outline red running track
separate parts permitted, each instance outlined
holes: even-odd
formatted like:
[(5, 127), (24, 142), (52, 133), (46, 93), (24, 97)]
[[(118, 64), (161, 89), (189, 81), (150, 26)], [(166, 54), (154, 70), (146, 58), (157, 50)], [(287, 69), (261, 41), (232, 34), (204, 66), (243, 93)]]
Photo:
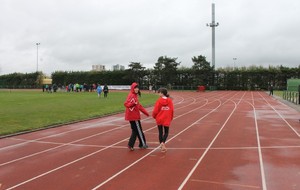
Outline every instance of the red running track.
[[(0, 139), (0, 190), (6, 189), (33, 190), (57, 190), (132, 189), (152, 190), (157, 189), (171, 190), (176, 189), (233, 190), (254, 190), (258, 189), (269, 190), (285, 190), (300, 189), (300, 135), (299, 112), (283, 104), (264, 92), (239, 91), (189, 92), (171, 92), (175, 106), (175, 117), (170, 129), (170, 135), (166, 144), (168, 151), (162, 154), (158, 147), (158, 132), (154, 119), (142, 117), (142, 125), (146, 136), (149, 149), (143, 150), (138, 148), (134, 151), (129, 151), (127, 145), (131, 130), (128, 122), (124, 121), (124, 115), (120, 114), (21, 135)], [(149, 112), (154, 108), (150, 107)]]

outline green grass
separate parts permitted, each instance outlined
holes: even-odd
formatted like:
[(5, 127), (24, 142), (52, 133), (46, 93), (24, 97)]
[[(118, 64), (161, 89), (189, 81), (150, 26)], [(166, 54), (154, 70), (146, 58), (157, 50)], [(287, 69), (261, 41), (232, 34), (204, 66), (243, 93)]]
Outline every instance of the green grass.
[[(63, 92), (51, 93), (45, 93), (38, 91), (0, 91), (0, 136), (3, 136), (16, 133), (43, 128), (51, 126), (88, 119), (124, 111), (125, 109), (123, 104), (128, 94), (128, 91), (120, 92), (111, 92), (108, 94), (108, 98), (98, 98), (96, 92), (90, 93), (67, 93)], [(147, 93), (143, 93), (141, 98), (139, 99), (141, 104), (145, 107), (146, 106), (153, 105), (158, 97), (156, 94)]]
[(273, 94), (279, 97), (283, 98), (283, 91), (273, 91)]

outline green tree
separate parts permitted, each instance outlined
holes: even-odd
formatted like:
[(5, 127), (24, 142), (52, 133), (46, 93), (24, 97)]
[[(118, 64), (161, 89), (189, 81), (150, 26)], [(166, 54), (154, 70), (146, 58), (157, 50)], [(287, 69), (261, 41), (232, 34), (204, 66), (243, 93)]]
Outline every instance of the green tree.
[(177, 59), (178, 58), (170, 58), (166, 56), (160, 56), (154, 66), (154, 74), (156, 77), (156, 79), (155, 84), (160, 85), (164, 85), (170, 87), (175, 84), (176, 84), (177, 66), (180, 65), (180, 61), (178, 64)]
[(194, 76), (194, 81), (195, 85), (213, 85), (214, 69), (212, 66), (211, 67), (209, 61), (208, 63), (205, 56), (200, 55), (200, 56), (195, 57), (195, 55), (192, 59), (193, 64), (194, 63), (192, 67)]
[(128, 72), (128, 78), (133, 82), (137, 82), (141, 85), (143, 85), (143, 79), (146, 74), (145, 67), (144, 68), (140, 62), (130, 62), (129, 66), (128, 64), (129, 69), (127, 70)]

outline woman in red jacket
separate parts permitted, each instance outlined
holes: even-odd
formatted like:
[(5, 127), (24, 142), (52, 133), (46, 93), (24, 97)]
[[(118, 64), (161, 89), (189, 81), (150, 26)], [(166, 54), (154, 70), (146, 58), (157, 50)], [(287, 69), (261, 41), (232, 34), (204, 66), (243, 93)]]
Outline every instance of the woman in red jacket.
[(128, 147), (130, 150), (134, 150), (134, 146), (136, 139), (137, 136), (139, 140), (139, 147), (144, 149), (148, 148), (141, 124), (140, 120), (141, 119), (140, 112), (140, 111), (146, 115), (146, 116), (150, 116), (149, 115), (145, 108), (139, 103), (138, 98), (138, 94), (140, 93), (138, 84), (134, 82), (131, 86), (131, 90), (127, 97), (126, 102), (125, 100), (124, 106), (126, 107), (125, 114), (125, 120), (129, 121), (131, 126), (132, 131), (131, 136), (128, 143)]
[(159, 137), (160, 147), (162, 152), (164, 152), (167, 150), (165, 144), (166, 141), (169, 133), (169, 127), (172, 120), (173, 120), (174, 110), (172, 99), (170, 98), (166, 88), (160, 88), (158, 91), (160, 97), (157, 101), (154, 108), (152, 115), (155, 120), (156, 118), (157, 127), (158, 125)]

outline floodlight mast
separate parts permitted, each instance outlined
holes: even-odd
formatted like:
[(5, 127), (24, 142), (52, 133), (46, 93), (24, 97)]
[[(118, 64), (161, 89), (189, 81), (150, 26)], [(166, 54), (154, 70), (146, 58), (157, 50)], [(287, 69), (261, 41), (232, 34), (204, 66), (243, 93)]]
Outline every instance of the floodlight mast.
[(39, 60), (38, 53), (38, 47), (40, 44), (41, 43), (36, 43), (37, 49), (37, 59), (36, 72), (38, 72), (38, 58)]
[(215, 5), (216, 4), (212, 3), (212, 22), (206, 25), (212, 28), (212, 67), (215, 68), (215, 27), (216, 27), (220, 24), (218, 23), (219, 22), (215, 23)]

